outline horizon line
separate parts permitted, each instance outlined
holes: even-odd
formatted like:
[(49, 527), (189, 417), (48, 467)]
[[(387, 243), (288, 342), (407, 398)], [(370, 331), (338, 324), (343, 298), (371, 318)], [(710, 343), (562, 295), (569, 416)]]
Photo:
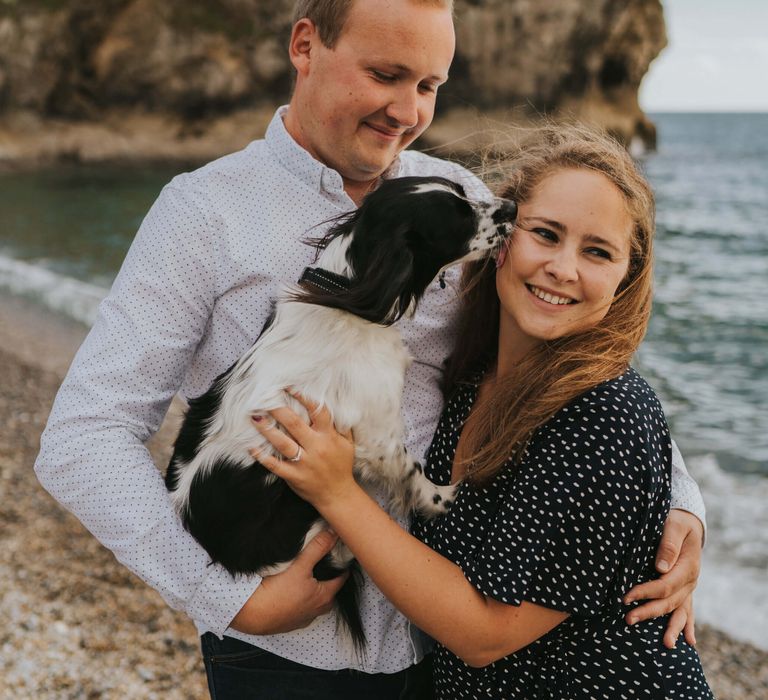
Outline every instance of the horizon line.
[(643, 111), (647, 114), (673, 114), (677, 113), (698, 114), (768, 114), (768, 107), (758, 109), (750, 108), (739, 109), (723, 108), (668, 108), (644, 108)]

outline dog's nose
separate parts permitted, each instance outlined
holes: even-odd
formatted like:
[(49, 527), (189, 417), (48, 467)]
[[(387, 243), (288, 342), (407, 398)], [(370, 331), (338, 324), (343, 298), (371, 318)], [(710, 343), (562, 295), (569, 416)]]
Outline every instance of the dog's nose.
[(512, 223), (515, 221), (517, 214), (517, 206), (515, 202), (511, 200), (499, 199), (500, 204), (492, 217), (493, 222), (497, 224), (504, 223)]

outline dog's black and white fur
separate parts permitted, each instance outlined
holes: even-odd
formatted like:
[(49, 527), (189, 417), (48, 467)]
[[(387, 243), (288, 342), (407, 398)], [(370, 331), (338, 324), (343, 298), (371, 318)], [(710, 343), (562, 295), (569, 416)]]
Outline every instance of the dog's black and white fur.
[[(274, 574), (284, 569), (325, 525), (315, 509), (253, 459), (250, 450), (273, 450), (252, 424), (252, 417), (287, 404), (306, 417), (306, 411), (285, 391), (288, 386), (329, 410), (339, 430), (353, 429), (356, 451), (355, 476), (362, 485), (386, 491), (394, 511), (404, 514), (414, 508), (427, 517), (444, 512), (451, 503), (454, 486), (435, 486), (423, 476), (421, 466), (407, 454), (402, 440), (401, 397), (409, 356), (393, 323), (404, 314), (412, 313), (420, 297), (444, 267), (490, 255), (508, 235), (517, 210), (510, 201), (473, 202), (467, 199), (461, 186), (445, 179), (409, 177), (385, 181), (351, 214), (336, 223), (324, 240), (316, 267), (339, 276), (340, 285), (318, 283), (286, 291), (275, 307), (272, 321), (254, 345), (199, 398), (191, 400), (165, 480), (185, 526), (213, 558), (232, 573)], [(365, 644), (357, 603), (358, 578), (351, 575), (337, 598), (337, 607), (359, 652)], [(352, 555), (340, 541), (332, 552), (314, 568), (317, 579), (334, 578), (353, 564)]]

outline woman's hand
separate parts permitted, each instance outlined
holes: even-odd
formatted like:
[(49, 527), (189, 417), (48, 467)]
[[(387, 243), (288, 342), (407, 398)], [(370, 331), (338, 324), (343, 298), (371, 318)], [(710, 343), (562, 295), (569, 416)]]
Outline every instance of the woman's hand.
[(322, 512), (324, 506), (338, 501), (357, 487), (352, 471), (355, 451), (351, 433), (340, 433), (336, 431), (328, 410), (297, 394), (291, 394), (307, 409), (312, 422), (308, 424), (288, 407), (273, 410), (269, 413), (280, 425), (285, 433), (261, 416), (254, 416), (254, 424), (260, 432), (284, 458), (280, 459), (254, 450), (251, 455), (273, 473), (286, 481), (297, 494), (311, 503)]
[(688, 643), (695, 645), (694, 620), (692, 609), (692, 593), (697, 583), (700, 567), (703, 536), (703, 526), (697, 517), (683, 510), (673, 509), (668, 516), (657, 555), (656, 566), (661, 578), (633, 587), (624, 598), (625, 605), (637, 600), (648, 601), (627, 613), (626, 620), (629, 624), (671, 613), (664, 639), (665, 646), (672, 649), (682, 630)]
[(318, 534), (300, 553), (293, 563), (284, 571), (276, 575), (264, 577), (260, 585), (249, 599), (230, 624), (231, 628), (247, 634), (264, 635), (282, 633), (305, 627), (318, 616), (331, 611), (336, 594), (349, 575), (343, 574), (336, 578), (325, 581), (317, 581), (313, 575), (313, 568), (336, 544), (338, 537), (327, 530)]

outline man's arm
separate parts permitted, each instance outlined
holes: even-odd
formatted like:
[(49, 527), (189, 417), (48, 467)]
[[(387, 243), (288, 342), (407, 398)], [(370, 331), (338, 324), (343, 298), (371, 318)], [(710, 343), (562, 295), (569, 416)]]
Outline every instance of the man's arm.
[(101, 305), (97, 322), (77, 355), (60, 390), (41, 441), (41, 451), (35, 467), (40, 482), (132, 571), (160, 593), (171, 607), (183, 610), (211, 631), (221, 634), (261, 580), (257, 577), (234, 579), (219, 566), (210, 566), (210, 557), (184, 529), (171, 505), (163, 480), (144, 445), (160, 424), (170, 402), (179, 387), (209, 319), (217, 293), (217, 231), (192, 196), (177, 186), (167, 186), (145, 219), (109, 296)]
[(705, 505), (698, 486), (693, 478), (689, 474), (682, 455), (676, 443), (672, 440), (671, 498), (671, 508), (689, 512), (698, 518), (702, 527), (702, 546), (703, 539), (706, 535)]
[(698, 487), (688, 473), (677, 445), (672, 440), (672, 508), (665, 524), (663, 534), (656, 555), (656, 567), (661, 575), (659, 579), (636, 586), (629, 591), (624, 599), (625, 604), (638, 600), (648, 601), (631, 611), (627, 616), (627, 623), (634, 624), (643, 620), (671, 613), (664, 637), (664, 645), (673, 648), (681, 630), (689, 643), (695, 644), (694, 619), (692, 608), (692, 594), (699, 576), (705, 531), (705, 513), (704, 504)]

